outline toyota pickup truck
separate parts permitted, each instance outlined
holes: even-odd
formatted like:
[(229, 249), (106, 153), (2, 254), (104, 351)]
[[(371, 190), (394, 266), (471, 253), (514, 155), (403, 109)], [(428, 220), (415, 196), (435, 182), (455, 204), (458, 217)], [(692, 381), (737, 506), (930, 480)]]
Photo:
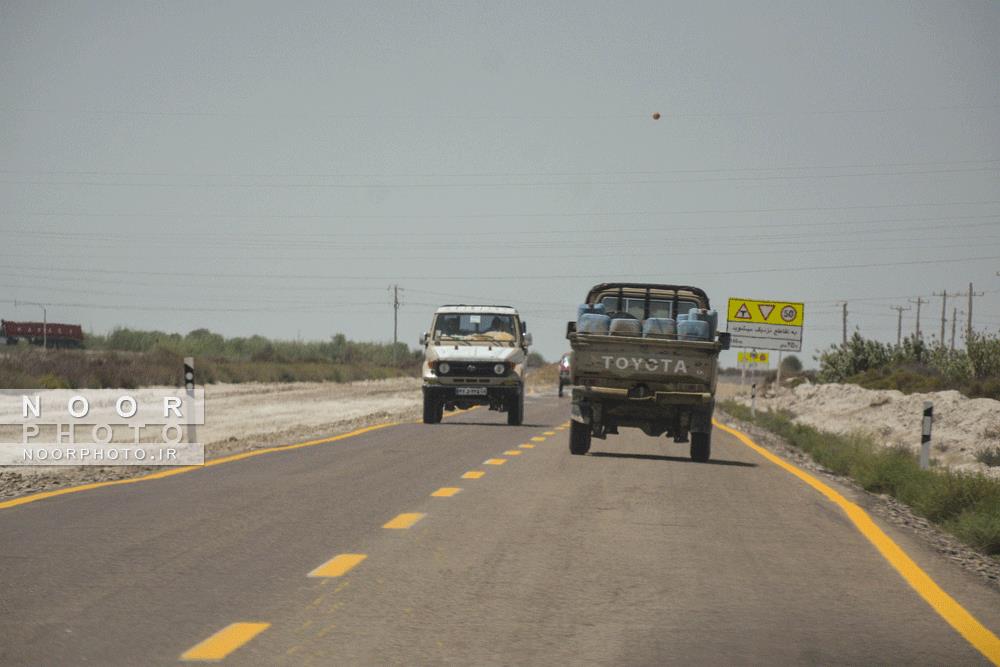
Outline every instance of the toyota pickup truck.
[(423, 422), (427, 424), (440, 423), (445, 410), (466, 409), (475, 405), (488, 405), (491, 410), (506, 412), (508, 425), (522, 425), (524, 413), (524, 378), (528, 351), (532, 338), (516, 310), (508, 306), (478, 305), (448, 305), (438, 308), (434, 315), (431, 331), (422, 335), (419, 341), (425, 351), (422, 373), (423, 383)]
[[(577, 456), (589, 452), (592, 437), (603, 439), (624, 427), (638, 428), (653, 438), (665, 434), (676, 442), (690, 441), (690, 456), (693, 461), (708, 462), (711, 451), (711, 429), (719, 352), (729, 347), (729, 333), (716, 333), (707, 318), (711, 304), (704, 291), (696, 287), (664, 284), (606, 283), (592, 287), (581, 310), (593, 316), (581, 315), (579, 332), (577, 322), (569, 322), (566, 333), (572, 350), (571, 365), (572, 398), (569, 452)], [(683, 320), (682, 331), (671, 330)]]

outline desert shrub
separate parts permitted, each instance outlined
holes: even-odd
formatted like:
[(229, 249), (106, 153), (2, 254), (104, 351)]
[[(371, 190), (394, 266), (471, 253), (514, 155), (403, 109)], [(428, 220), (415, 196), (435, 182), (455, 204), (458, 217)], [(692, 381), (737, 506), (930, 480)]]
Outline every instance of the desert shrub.
[(991, 448), (984, 448), (977, 452), (975, 456), (976, 460), (988, 466), (993, 467), (1000, 466), (1000, 447), (993, 447)]
[(795, 355), (788, 355), (783, 358), (781, 362), (781, 369), (784, 374), (789, 375), (797, 374), (803, 371), (803, 366), (801, 360)]
[(956, 389), (971, 397), (1000, 398), (1000, 336), (975, 333), (967, 340), (967, 350), (952, 350), (941, 344), (929, 345), (915, 335), (905, 339), (898, 345), (885, 344), (862, 338), (858, 332), (845, 344), (834, 345), (819, 355), (820, 368), (817, 379), (822, 382), (850, 382), (874, 389), (896, 389), (909, 393)]

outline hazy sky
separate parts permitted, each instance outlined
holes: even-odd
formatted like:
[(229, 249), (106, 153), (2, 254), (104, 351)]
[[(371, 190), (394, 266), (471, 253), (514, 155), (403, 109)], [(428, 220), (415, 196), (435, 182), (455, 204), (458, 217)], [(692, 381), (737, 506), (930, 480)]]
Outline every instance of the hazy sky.
[[(896, 306), (923, 295), (923, 331), (939, 332), (941, 301), (931, 293), (976, 287), (975, 326), (996, 331), (1000, 323), (1000, 2), (900, 1), (451, 3), (1, 2), (0, 10), (0, 313), (7, 319), (41, 319), (38, 307), (13, 307), (13, 299), (45, 301), (52, 321), (79, 322), (99, 333), (120, 325), (185, 332), (203, 326), (230, 335), (324, 338), (340, 331), (355, 339), (391, 340), (390, 283), (404, 287), (399, 336), (413, 346), (440, 302), (499, 302), (520, 308), (541, 353), (553, 358), (565, 349), (564, 326), (592, 283), (623, 278), (703, 286), (721, 310), (730, 296), (806, 301), (805, 357), (840, 338), (840, 300), (848, 300), (850, 327), (884, 340), (896, 339)], [(913, 310), (904, 313), (904, 329), (914, 329)]]

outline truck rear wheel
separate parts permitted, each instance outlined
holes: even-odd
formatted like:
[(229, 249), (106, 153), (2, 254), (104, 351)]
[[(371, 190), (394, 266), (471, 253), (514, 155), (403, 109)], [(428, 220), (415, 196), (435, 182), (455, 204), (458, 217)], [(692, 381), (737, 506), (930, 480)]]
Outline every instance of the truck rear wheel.
[(703, 463), (709, 461), (711, 452), (711, 433), (691, 433), (690, 458), (694, 461)]
[(576, 455), (585, 455), (589, 451), (591, 443), (591, 430), (589, 425), (575, 421), (571, 421), (570, 426), (569, 444), (571, 454)]
[(428, 424), (433, 424), (440, 423), (443, 417), (443, 412), (444, 406), (442, 402), (425, 393), (423, 401), (423, 423)]
[(507, 413), (507, 419), (508, 425), (519, 426), (523, 424), (524, 406), (524, 395), (522, 389), (509, 407)]

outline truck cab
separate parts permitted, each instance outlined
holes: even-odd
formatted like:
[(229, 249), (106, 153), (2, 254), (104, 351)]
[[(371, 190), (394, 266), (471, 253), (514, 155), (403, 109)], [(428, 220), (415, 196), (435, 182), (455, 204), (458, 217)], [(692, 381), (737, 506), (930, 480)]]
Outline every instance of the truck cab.
[(523, 424), (524, 406), (524, 380), (528, 349), (533, 341), (517, 311), (508, 305), (442, 305), (434, 314), (430, 331), (421, 336), (420, 343), (425, 351), (422, 370), (423, 386), (423, 421), (427, 424), (440, 423), (445, 410), (466, 409), (475, 405), (487, 405), (490, 409), (507, 413), (508, 425)]

